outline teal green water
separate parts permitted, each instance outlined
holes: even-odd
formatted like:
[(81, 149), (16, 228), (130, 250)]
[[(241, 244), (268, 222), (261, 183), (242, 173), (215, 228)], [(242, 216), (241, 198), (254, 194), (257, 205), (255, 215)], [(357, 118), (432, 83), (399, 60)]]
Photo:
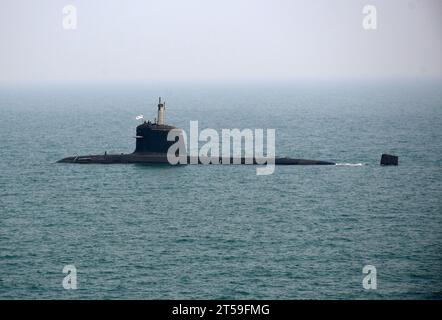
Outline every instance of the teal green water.
[[(410, 82), (406, 83), (346, 83), (250, 85), (173, 85), (16, 87), (0, 89), (0, 299), (72, 298), (93, 299), (139, 298), (144, 299), (194, 298), (215, 299), (317, 299), (442, 298), (442, 220), (441, 199), (442, 129), (442, 83)], [(278, 167), (272, 176), (257, 176), (252, 166), (196, 166), (86, 165), (56, 164), (57, 159), (74, 154), (129, 152), (134, 150), (135, 116), (141, 113), (153, 120), (159, 94), (167, 101), (166, 121), (187, 130), (190, 120), (199, 120), (200, 128), (276, 128), (277, 155), (365, 164), (361, 166), (298, 166)], [(78, 271), (78, 290), (63, 290), (63, 266), (74, 263)], [(378, 290), (364, 290), (362, 269), (367, 263), (377, 267)], [(399, 167), (380, 167), (378, 163), (382, 152), (400, 155)]]

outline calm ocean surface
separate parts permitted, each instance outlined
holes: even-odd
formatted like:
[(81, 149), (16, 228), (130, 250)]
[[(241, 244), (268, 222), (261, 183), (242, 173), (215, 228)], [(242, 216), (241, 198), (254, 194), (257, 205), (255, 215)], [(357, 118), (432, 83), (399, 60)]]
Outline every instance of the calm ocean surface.
[[(442, 83), (417, 81), (405, 83), (357, 83), (217, 85), (139, 85), (17, 87), (0, 89), (0, 299), (138, 298), (143, 299), (195, 298), (210, 299), (318, 299), (442, 298)], [(160, 94), (167, 101), (166, 122), (188, 130), (190, 120), (199, 120), (200, 128), (276, 128), (276, 153), (281, 156), (365, 164), (361, 166), (296, 166), (278, 167), (272, 176), (257, 176), (253, 166), (196, 166), (88, 165), (56, 164), (57, 159), (76, 154), (133, 152), (135, 144), (135, 116), (141, 113), (151, 120), (155, 117), (157, 99)], [(362, 288), (362, 267), (368, 263), (377, 267), (378, 289), (367, 291)], [(63, 266), (74, 263), (78, 271), (78, 290), (63, 290)], [(380, 155), (385, 152), (399, 155), (399, 167), (379, 167)]]

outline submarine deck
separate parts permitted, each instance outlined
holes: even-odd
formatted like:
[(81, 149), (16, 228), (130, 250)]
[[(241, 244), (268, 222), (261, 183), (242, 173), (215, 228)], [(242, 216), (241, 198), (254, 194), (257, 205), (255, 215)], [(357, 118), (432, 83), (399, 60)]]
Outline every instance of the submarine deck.
[[(166, 153), (132, 153), (130, 154), (114, 154), (96, 155), (76, 156), (66, 157), (56, 162), (61, 163), (95, 164), (115, 164), (119, 163), (124, 164), (136, 163), (147, 164), (169, 164)], [(285, 157), (284, 158), (278, 157), (274, 159), (276, 165), (335, 165), (335, 163), (326, 161), (302, 159), (297, 159)], [(259, 159), (253, 158), (253, 162), (251, 158), (234, 158), (230, 157), (230, 164), (243, 164), (256, 165), (265, 163)], [(187, 156), (187, 164), (203, 164), (202, 160), (195, 161), (195, 157)], [(219, 162), (221, 164), (221, 157)]]

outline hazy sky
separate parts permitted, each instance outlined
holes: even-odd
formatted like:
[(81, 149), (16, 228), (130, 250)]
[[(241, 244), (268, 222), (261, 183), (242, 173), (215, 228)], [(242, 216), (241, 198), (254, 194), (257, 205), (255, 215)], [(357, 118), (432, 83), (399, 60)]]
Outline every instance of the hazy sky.
[[(0, 82), (42, 82), (171, 80), (178, 81), (201, 80), (263, 80), (410, 77), (442, 77), (442, 0), (304, 0), (169, 0), (141, 1), (93, 0), (0, 0)], [(368, 4), (376, 5), (378, 30), (367, 30), (362, 29), (362, 8)], [(77, 30), (63, 30), (63, 7), (70, 4), (77, 8), (78, 23)]]

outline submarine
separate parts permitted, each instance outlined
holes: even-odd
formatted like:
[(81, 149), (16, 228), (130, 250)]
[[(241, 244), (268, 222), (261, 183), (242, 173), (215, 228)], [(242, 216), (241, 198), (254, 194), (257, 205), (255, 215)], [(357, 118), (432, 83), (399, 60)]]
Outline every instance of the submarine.
[[(57, 163), (90, 164), (166, 164), (172, 165), (168, 160), (167, 154), (170, 147), (178, 141), (178, 137), (175, 141), (168, 141), (167, 137), (170, 131), (175, 130), (182, 130), (173, 126), (165, 124), (165, 102), (162, 101), (160, 96), (158, 106), (158, 115), (154, 122), (146, 121), (136, 127), (136, 143), (135, 150), (129, 154), (106, 154), (108, 153), (101, 154), (77, 156), (70, 156), (57, 161)], [(335, 163), (326, 161), (302, 159), (298, 159), (286, 157), (275, 157), (274, 162), (275, 165), (335, 165)], [(263, 164), (263, 160), (258, 158), (236, 157), (230, 157), (229, 164), (253, 164), (251, 165)], [(200, 157), (194, 157), (186, 154), (184, 156), (187, 161), (186, 164), (217, 164), (222, 162), (225, 165), (224, 158), (220, 156), (218, 163), (209, 162)]]

